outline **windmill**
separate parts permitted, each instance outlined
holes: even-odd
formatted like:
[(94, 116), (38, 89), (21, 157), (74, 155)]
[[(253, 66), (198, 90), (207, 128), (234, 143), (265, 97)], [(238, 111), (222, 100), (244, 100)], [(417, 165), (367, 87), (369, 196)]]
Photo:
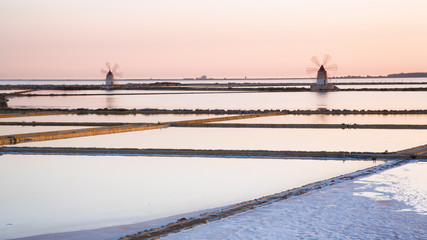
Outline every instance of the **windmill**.
[(102, 69), (101, 68), (101, 73), (106, 74), (106, 80), (105, 85), (108, 87), (113, 87), (115, 84), (115, 76), (120, 77), (122, 74), (118, 72), (117, 71), (119, 67), (119, 66), (116, 62), (112, 68), (109, 62), (105, 62), (107, 63), (105, 64), (108, 70)]
[(333, 71), (337, 70), (337, 66), (336, 64), (328, 65), (329, 62), (331, 58), (330, 55), (325, 55), (322, 62), (321, 63), (317, 57), (318, 56), (312, 56), (311, 61), (318, 67), (316, 68), (312, 67), (308, 67), (306, 70), (308, 74), (311, 74), (317, 71), (317, 80), (315, 84), (311, 84), (311, 86), (310, 87), (311, 91), (325, 91), (336, 90), (338, 89), (335, 85), (328, 83), (328, 75), (327, 71)]

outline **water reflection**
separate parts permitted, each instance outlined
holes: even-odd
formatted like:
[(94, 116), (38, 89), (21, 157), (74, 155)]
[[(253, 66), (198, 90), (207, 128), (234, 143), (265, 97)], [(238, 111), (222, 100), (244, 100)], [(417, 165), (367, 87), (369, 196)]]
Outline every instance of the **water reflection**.
[(116, 103), (115, 105), (116, 99), (115, 101), (115, 96), (110, 95), (106, 95), (105, 98), (106, 100), (106, 104), (107, 108), (112, 109), (112, 108), (116, 108)]
[[(320, 110), (324, 110), (328, 109), (328, 93), (326, 92), (316, 92), (316, 97), (317, 109)], [(316, 115), (316, 123), (328, 123), (326, 115)]]
[(315, 97), (316, 95), (316, 100), (315, 98), (318, 108), (319, 109), (328, 109), (328, 93), (326, 92), (316, 92)]

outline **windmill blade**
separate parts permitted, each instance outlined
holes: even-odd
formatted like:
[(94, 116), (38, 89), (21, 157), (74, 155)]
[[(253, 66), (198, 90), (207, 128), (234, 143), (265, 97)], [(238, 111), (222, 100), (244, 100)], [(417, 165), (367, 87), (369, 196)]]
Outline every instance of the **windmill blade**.
[(101, 70), (100, 70), (102, 74), (107, 74), (108, 72), (109, 71), (101, 68)]
[(317, 56), (313, 56), (311, 59), (312, 62), (319, 67), (321, 66), (319, 59), (318, 60)]
[(327, 54), (325, 54), (323, 60), (322, 65), (325, 66), (327, 65), (331, 58), (331, 56)]
[(306, 72), (309, 74), (311, 74), (319, 70), (316, 68), (308, 67), (307, 69), (306, 67)]
[(339, 67), (335, 64), (331, 65), (330, 65), (324, 68), (328, 71), (336, 71), (338, 68)]
[(111, 67), (110, 63), (108, 62), (105, 63), (105, 64), (109, 71), (111, 71), (112, 68)]
[(123, 76), (123, 73), (121, 72), (117, 72), (113, 74), (115, 75), (114, 76), (119, 78)]
[(113, 68), (112, 71), (114, 73), (118, 70), (119, 66), (117, 63), (115, 63)]

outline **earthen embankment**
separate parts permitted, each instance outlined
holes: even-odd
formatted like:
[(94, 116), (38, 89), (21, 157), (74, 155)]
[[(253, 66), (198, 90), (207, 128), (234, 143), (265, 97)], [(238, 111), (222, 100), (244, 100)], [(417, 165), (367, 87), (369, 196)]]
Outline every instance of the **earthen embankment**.
[(144, 114), (148, 115), (155, 114), (210, 114), (214, 115), (255, 114), (273, 113), (280, 112), (284, 114), (307, 115), (317, 114), (336, 115), (356, 115), (373, 114), (377, 115), (402, 114), (427, 114), (427, 109), (390, 110), (386, 109), (382, 110), (376, 109), (367, 110), (361, 109), (355, 109), (351, 110), (347, 109), (309, 109), (305, 110), (299, 109), (292, 110), (292, 109), (216, 109), (159, 109), (155, 108), (133, 109), (118, 108), (112, 109), (103, 108), (97, 109), (80, 108), (74, 109), (59, 109), (57, 108), (53, 109), (31, 108), (21, 109), (23, 108), (5, 108), (0, 110), (0, 116), (6, 116), (9, 114), (22, 114), (23, 111), (27, 114), (43, 114), (47, 113), (64, 114), (77, 114), (81, 115), (88, 114), (96, 114), (103, 115), (108, 114), (117, 115), (140, 114)]

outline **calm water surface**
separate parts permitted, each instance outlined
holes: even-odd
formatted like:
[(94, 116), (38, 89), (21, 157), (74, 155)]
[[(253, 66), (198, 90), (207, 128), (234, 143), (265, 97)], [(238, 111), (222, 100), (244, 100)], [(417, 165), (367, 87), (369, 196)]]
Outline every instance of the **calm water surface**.
[(36, 127), (30, 126), (0, 126), (0, 136), (3, 135), (9, 135), (25, 133), (33, 133), (37, 132), (54, 131), (61, 130), (78, 129), (82, 129), (87, 127), (83, 127), (77, 126), (79, 127), (67, 126), (34, 126)]
[(426, 84), (387, 84), (385, 85), (339, 85), (337, 86), (341, 89), (363, 89), (382, 88), (426, 88), (427, 86)]
[[(68, 114), (58, 115), (34, 116), (23, 117), (9, 118), (0, 118), (0, 122), (22, 122), (20, 121), (30, 122), (34, 121), (39, 122), (131, 122), (154, 123), (160, 122), (179, 121), (198, 119), (205, 119), (218, 117), (222, 117), (225, 115), (191, 114), (163, 114), (147, 115), (143, 114), (115, 115), (106, 115), (90, 114), (86, 115)], [(231, 114), (226, 116), (232, 116)]]
[(266, 117), (261, 117), (249, 119), (244, 119), (227, 121), (222, 123), (249, 123), (272, 124), (339, 124), (343, 123), (348, 124), (355, 124), (353, 123), (362, 124), (427, 124), (427, 114), (390, 115), (373, 114), (365, 115), (326, 115), (322, 114), (316, 115), (317, 114), (309, 115), (295, 115), (285, 115)]
[[(35, 90), (37, 91), (32, 91), (24, 94), (71, 94), (69, 95), (75, 94), (73, 95), (80, 94), (89, 94), (87, 95), (94, 94), (110, 95), (119, 94), (172, 94), (190, 94), (199, 93), (202, 91), (179, 90), (175, 91), (171, 90)], [(204, 91), (202, 92), (207, 94), (211, 93), (218, 93), (218, 91)]]
[(313, 151), (371, 151), (376, 152), (395, 151), (425, 144), (427, 137), (427, 130), (394, 130), (372, 129), (348, 129), (344, 130), (338, 129), (283, 129), (261, 128), (176, 128), (171, 128), (122, 133), (49, 141), (17, 144), (17, 146), (56, 147), (91, 147), (114, 148), (165, 148), (188, 149), (216, 149), (239, 150), (278, 150)]
[(373, 166), (381, 162), (359, 161), (346, 161), (294, 160), (187, 158), (152, 157), (92, 156), (59, 156), (51, 155), (45, 156), (3, 155), (0, 162), (0, 239), (14, 238), (49, 233), (91, 229), (115, 225), (130, 224), (193, 211), (223, 206), (279, 192), (313, 182)]
[(128, 108), (133, 109), (150, 108), (173, 109), (195, 109), (199, 108), (204, 109), (316, 109), (320, 108), (337, 109), (379, 110), (388, 109), (402, 110), (409, 109), (427, 109), (427, 92), (394, 92), (329, 92), (325, 93), (311, 92), (277, 92), (271, 93), (263, 92), (243, 93), (229, 92), (225, 93), (162, 95), (131, 95), (59, 96), (21, 97), (10, 98), (8, 103), (9, 107), (24, 108), (88, 108), (92, 109), (105, 108)]

